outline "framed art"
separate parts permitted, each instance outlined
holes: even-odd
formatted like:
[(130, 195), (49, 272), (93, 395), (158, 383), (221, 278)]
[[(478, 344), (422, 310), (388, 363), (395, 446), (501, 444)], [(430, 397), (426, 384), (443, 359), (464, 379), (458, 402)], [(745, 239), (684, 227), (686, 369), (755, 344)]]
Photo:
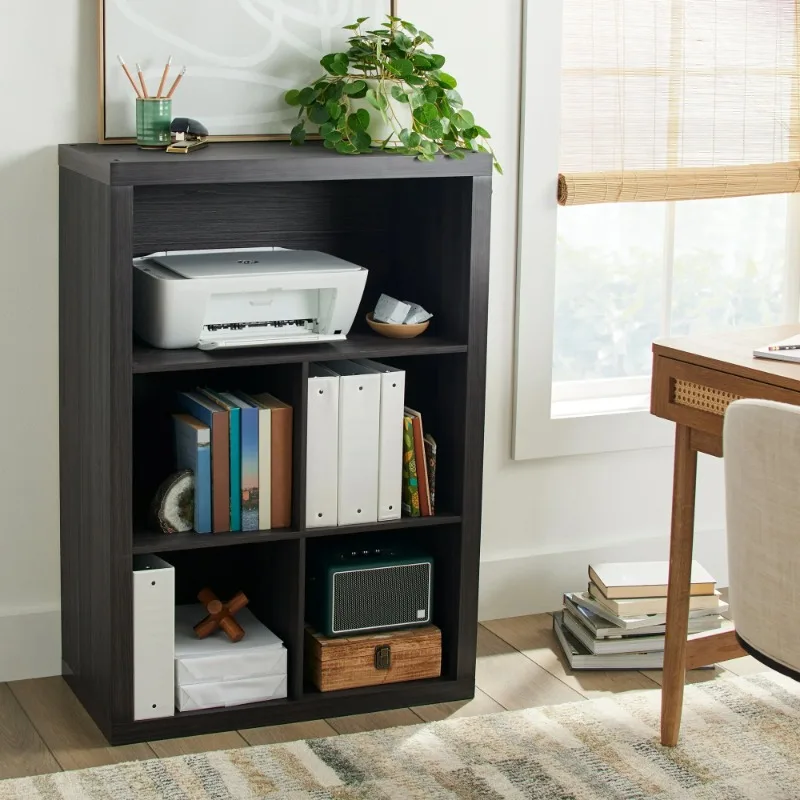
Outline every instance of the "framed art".
[(98, 138), (101, 143), (131, 142), (135, 135), (135, 94), (117, 58), (123, 56), (133, 77), (138, 62), (151, 94), (156, 94), (168, 57), (173, 58), (167, 89), (185, 64), (187, 71), (173, 98), (173, 116), (188, 116), (202, 121), (216, 140), (287, 139), (297, 112), (282, 101), (286, 90), (307, 84), (322, 74), (319, 58), (342, 48), (349, 33), (341, 27), (365, 16), (375, 27), (396, 11), (396, 0), (195, 0), (191, 4), (166, 3), (162, 0), (98, 0), (98, 73), (99, 81)]

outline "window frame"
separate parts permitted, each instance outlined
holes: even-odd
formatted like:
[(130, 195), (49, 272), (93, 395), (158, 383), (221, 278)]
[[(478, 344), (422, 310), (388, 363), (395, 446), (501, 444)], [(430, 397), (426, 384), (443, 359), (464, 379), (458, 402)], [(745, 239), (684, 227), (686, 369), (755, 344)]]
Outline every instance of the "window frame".
[[(518, 228), (515, 371), (512, 447), (512, 459), (520, 460), (672, 446), (674, 435), (673, 426), (649, 413), (649, 377), (622, 378), (617, 386), (605, 385), (605, 392), (597, 393), (604, 381), (571, 382), (573, 386), (552, 383), (552, 373), (555, 296), (557, 218), (557, 178), (559, 162), (560, 106), (563, 0), (550, 0), (546, 3), (530, 2), (523, 3), (523, 39), (521, 81), (521, 131), (518, 182)], [(800, 194), (788, 197), (785, 286), (782, 319), (775, 322), (797, 322), (800, 303)], [(665, 217), (665, 267), (663, 274), (662, 330), (669, 330), (676, 204), (669, 203)]]

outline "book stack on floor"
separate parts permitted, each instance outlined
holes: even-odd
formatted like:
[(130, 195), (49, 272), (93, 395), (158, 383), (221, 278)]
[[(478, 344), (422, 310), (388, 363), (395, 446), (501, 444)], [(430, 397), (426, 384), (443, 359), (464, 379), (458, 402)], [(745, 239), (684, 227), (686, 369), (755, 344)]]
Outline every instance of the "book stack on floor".
[[(587, 592), (565, 593), (563, 609), (554, 615), (554, 632), (572, 669), (661, 669), (663, 665), (669, 562), (657, 562), (604, 563), (589, 566), (589, 584)], [(721, 615), (729, 608), (720, 598), (715, 579), (697, 562), (692, 562), (689, 634), (699, 634), (720, 628), (723, 620)]]
[(308, 396), (306, 499), (306, 524), (308, 528), (371, 523), (399, 519), (402, 512), (409, 516), (432, 515), (434, 507), (436, 445), (431, 436), (423, 437), (422, 416), (405, 406), (405, 371), (396, 367), (366, 359), (309, 364)]
[(293, 410), (290, 406), (267, 393), (249, 395), (238, 391), (219, 391), (198, 388), (194, 391), (178, 393), (177, 405), (184, 412), (173, 415), (175, 435), (176, 468), (192, 470), (195, 482), (194, 529), (199, 533), (266, 530), (289, 527), (291, 522)]

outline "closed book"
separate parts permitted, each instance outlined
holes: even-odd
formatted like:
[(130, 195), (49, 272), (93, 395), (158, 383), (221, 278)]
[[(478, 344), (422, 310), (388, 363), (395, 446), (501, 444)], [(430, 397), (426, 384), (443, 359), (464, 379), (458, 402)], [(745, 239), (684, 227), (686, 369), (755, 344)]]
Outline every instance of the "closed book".
[(310, 528), (315, 527), (336, 526), (338, 522), (338, 480), (339, 376), (323, 365), (311, 363), (309, 367), (307, 397), (306, 525)]
[(378, 521), (379, 434), (380, 422), (380, 375), (351, 361), (333, 361), (325, 365), (339, 376), (339, 430), (338, 511), (337, 515), (338, 525), (362, 524)]
[(270, 473), (271, 529), (291, 527), (292, 521), (293, 408), (269, 393), (252, 394), (252, 399), (262, 408), (269, 409), (271, 413), (271, 466)]
[(663, 631), (653, 634), (638, 633), (637, 635), (617, 638), (605, 638), (597, 639), (572, 614), (565, 612), (562, 616), (562, 620), (565, 627), (591, 654), (602, 654), (655, 652), (664, 650), (665, 635)]
[(209, 533), (212, 529), (211, 514), (211, 432), (210, 427), (188, 414), (174, 414), (173, 421), (175, 440), (176, 468), (180, 470), (191, 470), (194, 475), (194, 530), (199, 533)]
[(211, 488), (212, 530), (215, 533), (230, 531), (230, 468), (229, 415), (221, 406), (198, 392), (184, 392), (177, 395), (178, 406), (211, 428)]
[[(650, 614), (666, 614), (667, 597), (651, 597), (614, 599), (606, 598), (594, 584), (590, 583), (588, 589), (590, 595), (597, 602), (619, 616), (626, 617)], [(718, 591), (714, 594), (690, 597), (690, 610), (705, 609), (718, 610), (720, 606), (720, 595)]]
[(424, 443), (424, 434), (421, 413), (410, 408), (406, 407), (404, 413), (412, 419), (413, 436), (419, 495), (420, 513), (423, 517), (431, 516), (430, 493)]
[[(656, 597), (667, 597), (669, 561), (656, 561), (654, 562), (621, 562), (597, 564), (589, 567), (589, 579), (609, 599)], [(714, 595), (716, 581), (698, 562), (692, 561), (690, 594), (694, 596), (699, 595)]]
[(425, 451), (430, 497), (431, 513), (435, 515), (436, 503), (436, 479), (437, 457), (437, 445), (434, 439), (430, 434), (426, 434), (424, 438)]
[[(588, 592), (579, 592), (577, 593), (568, 593), (564, 596), (566, 601), (571, 601), (582, 608), (590, 611), (614, 625), (626, 630), (630, 630), (662, 624), (666, 622), (666, 612), (621, 616), (617, 615), (608, 608), (591, 597)], [(689, 615), (690, 620), (726, 613), (729, 607), (727, 603), (720, 601), (717, 607), (690, 610)]]
[[(564, 610), (582, 624), (594, 639), (608, 639), (632, 637), (646, 635), (665, 635), (665, 615), (653, 615), (653, 619), (662, 619), (651, 624), (633, 628), (627, 628), (614, 624), (597, 613), (572, 601), (569, 595), (564, 595)], [(688, 633), (696, 633), (719, 629), (722, 624), (722, 617), (718, 614), (708, 614), (703, 616), (690, 618), (688, 625)]]
[(240, 432), (241, 484), (241, 519), (243, 531), (254, 531), (259, 529), (259, 408), (241, 392), (234, 391), (229, 393), (221, 393), (223, 397), (239, 407), (241, 424)]
[(408, 517), (420, 517), (420, 503), (413, 430), (413, 422), (411, 416), (404, 416), (403, 439), (403, 473), (405, 481), (403, 487), (403, 511)]
[(203, 394), (229, 413), (229, 456), (230, 472), (229, 495), (230, 531), (241, 531), (241, 420), (239, 407), (223, 397), (222, 393), (207, 389), (198, 389)]

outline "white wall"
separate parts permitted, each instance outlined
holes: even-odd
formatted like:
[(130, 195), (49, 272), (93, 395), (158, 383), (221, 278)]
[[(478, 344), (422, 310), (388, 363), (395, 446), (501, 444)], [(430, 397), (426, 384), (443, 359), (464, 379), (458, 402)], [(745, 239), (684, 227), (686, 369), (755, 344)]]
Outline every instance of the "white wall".
[[(56, 143), (95, 140), (95, 21), (93, 0), (46, 0), (37, 3), (0, 0), (0, 93), (5, 107), (0, 133), (0, 359), (2, 367), (0, 462), (0, 681), (60, 672), (58, 537), (57, 196)], [(646, 451), (523, 463), (509, 460), (510, 444), (515, 262), (517, 141), (519, 124), (520, 0), (442, 2), (399, 0), (400, 12), (433, 34), (478, 121), (490, 130), (507, 175), (495, 180), (486, 437), (485, 502), (481, 616), (485, 618), (555, 607), (562, 589), (579, 588), (584, 579), (587, 558), (598, 555), (664, 553), (668, 527), (671, 462), (670, 451)], [(723, 526), (720, 472), (701, 466), (698, 530), (718, 533), (699, 538), (699, 550), (711, 569), (724, 570), (713, 547)]]

